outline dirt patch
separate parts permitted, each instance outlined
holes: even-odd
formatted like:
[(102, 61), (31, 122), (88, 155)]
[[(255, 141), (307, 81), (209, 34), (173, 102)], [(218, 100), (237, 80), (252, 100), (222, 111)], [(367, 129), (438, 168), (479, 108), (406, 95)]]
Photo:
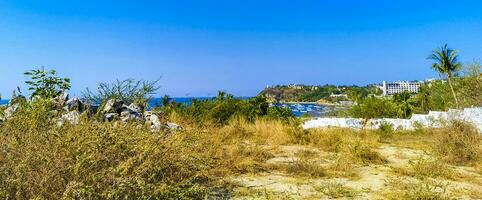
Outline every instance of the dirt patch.
[[(362, 166), (356, 166), (355, 170), (358, 175), (356, 178), (337, 177), (329, 176), (317, 178), (309, 177), (302, 177), (281, 171), (273, 170), (268, 172), (255, 174), (244, 174), (232, 177), (228, 180), (239, 186), (235, 190), (235, 199), (332, 199), (335, 197), (342, 199), (383, 199), (383, 193), (386, 189), (387, 180), (401, 175), (394, 172), (394, 168), (407, 168), (412, 160), (430, 158), (430, 155), (425, 151), (384, 144), (374, 150), (389, 161), (384, 164), (373, 164)], [(265, 165), (290, 165), (294, 164), (301, 159), (307, 159), (314, 160), (316, 164), (324, 167), (333, 162), (334, 154), (323, 151), (319, 149), (308, 146), (301, 146), (291, 145), (289, 146), (279, 146), (274, 154), (273, 158), (266, 161)], [(451, 166), (454, 167), (459, 175), (455, 180), (433, 179), (447, 184), (451, 194), (458, 198), (467, 199), (476, 199), (482, 196), (482, 177), (475, 168), (465, 167)], [(335, 185), (335, 188), (325, 189), (319, 189), (327, 185)], [(343, 196), (345, 189), (349, 191), (350, 196)], [(406, 177), (407, 179), (416, 181), (416, 179), (411, 177)], [(327, 191), (336, 194), (333, 198)]]

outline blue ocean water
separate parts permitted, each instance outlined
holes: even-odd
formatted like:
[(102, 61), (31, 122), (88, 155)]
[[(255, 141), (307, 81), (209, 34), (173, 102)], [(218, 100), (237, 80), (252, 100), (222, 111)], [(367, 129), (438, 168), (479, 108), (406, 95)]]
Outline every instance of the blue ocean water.
[[(305, 115), (313, 116), (315, 117), (322, 116), (326, 111), (326, 107), (321, 105), (313, 104), (293, 104), (282, 103), (278, 104), (274, 104), (274, 106), (282, 107), (284, 108), (288, 108), (292, 111), (294, 115), (299, 117)], [(213, 97), (179, 97), (175, 98), (170, 99), (175, 102), (182, 103), (188, 105), (192, 104), (193, 99), (202, 100), (211, 100), (215, 98)], [(156, 98), (152, 99), (150, 103), (149, 103), (151, 107), (160, 106), (162, 101), (162, 98)], [(8, 100), (0, 100), (0, 105), (3, 105), (8, 104)], [(248, 99), (252, 97), (239, 97), (243, 99)]]
[(0, 100), (0, 105), (3, 105), (8, 104), (9, 100)]
[[(187, 105), (191, 105), (193, 100), (193, 99), (202, 100), (212, 100), (216, 97), (174, 97), (169, 100), (172, 101), (179, 103), (182, 103)], [(162, 98), (153, 98), (149, 103), (150, 106), (152, 107), (161, 106), (162, 104)]]

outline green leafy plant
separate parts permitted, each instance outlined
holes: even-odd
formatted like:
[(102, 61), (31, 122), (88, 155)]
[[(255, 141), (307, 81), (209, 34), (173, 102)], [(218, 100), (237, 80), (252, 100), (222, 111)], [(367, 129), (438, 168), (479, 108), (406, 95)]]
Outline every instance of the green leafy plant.
[(32, 70), (24, 73), (24, 75), (30, 76), (31, 80), (24, 82), (29, 85), (29, 89), (32, 93), (32, 97), (37, 96), (43, 98), (53, 98), (59, 95), (61, 92), (69, 90), (71, 86), (69, 78), (62, 78), (57, 76), (57, 72), (54, 70), (46, 70), (42, 67), (41, 69), (36, 70)]

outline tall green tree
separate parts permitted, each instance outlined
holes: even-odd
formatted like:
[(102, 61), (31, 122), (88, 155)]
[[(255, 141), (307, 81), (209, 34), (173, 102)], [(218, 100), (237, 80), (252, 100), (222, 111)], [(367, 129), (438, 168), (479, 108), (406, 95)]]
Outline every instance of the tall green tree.
[(457, 98), (451, 79), (461, 68), (461, 64), (458, 60), (458, 52), (455, 50), (448, 48), (447, 44), (446, 44), (439, 49), (435, 50), (433, 50), (432, 54), (427, 58), (434, 61), (433, 65), (432, 63), (432, 68), (438, 72), (439, 74), (447, 76), (447, 80), (451, 90), (456, 106), (459, 107), (458, 99)]

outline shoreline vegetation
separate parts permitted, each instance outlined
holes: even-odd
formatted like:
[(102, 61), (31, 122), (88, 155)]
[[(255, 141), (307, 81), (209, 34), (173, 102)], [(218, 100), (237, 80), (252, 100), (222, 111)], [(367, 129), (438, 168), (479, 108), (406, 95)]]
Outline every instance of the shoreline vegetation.
[[(69, 97), (70, 79), (58, 76), (56, 71), (41, 69), (24, 73), (30, 79), (25, 83), (29, 89), (28, 94), (16, 89), (8, 105), (0, 107), (0, 199), (251, 199), (377, 199), (402, 200), (425, 199), (437, 200), (460, 199), (480, 199), (482, 195), (482, 134), (471, 124), (461, 121), (451, 121), (441, 128), (417, 127), (413, 130), (399, 130), (387, 124), (375, 129), (323, 128), (305, 130), (301, 126), (304, 119), (295, 117), (289, 109), (269, 106), (273, 96), (260, 95), (249, 99), (237, 98), (221, 90), (213, 100), (195, 100), (189, 105), (177, 102), (165, 95), (158, 106), (148, 109), (148, 103), (159, 88), (158, 81), (119, 80), (112, 83), (102, 83), (94, 90), (86, 90), (82, 97)], [(450, 60), (455, 63), (438, 62), (435, 57), (436, 70), (452, 81), (439, 81), (423, 86), (419, 94), (401, 93), (389, 98), (372, 96), (368, 88), (345, 87), (346, 98), (356, 103), (334, 114), (369, 119), (380, 117), (395, 117), (406, 118), (415, 113), (438, 109), (443, 110), (470, 105), (482, 106), (482, 78), (478, 62), (462, 66), (469, 72), (462, 74), (455, 59)], [(317, 101), (336, 87), (327, 86), (323, 89), (301, 87), (303, 99)], [(297, 98), (299, 88), (289, 88), (288, 97)], [(443, 48), (439, 55), (450, 54), (453, 59), (453, 52)]]

